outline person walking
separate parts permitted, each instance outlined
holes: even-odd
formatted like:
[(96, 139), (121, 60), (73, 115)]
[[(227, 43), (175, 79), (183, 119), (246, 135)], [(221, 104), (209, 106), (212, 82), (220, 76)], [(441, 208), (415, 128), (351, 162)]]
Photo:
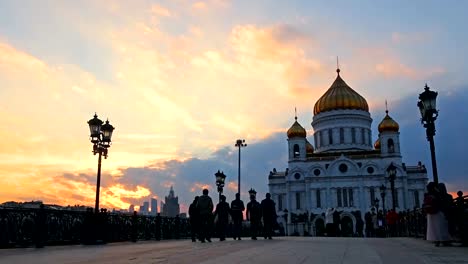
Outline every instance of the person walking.
[(226, 231), (228, 223), (230, 209), (229, 205), (226, 201), (226, 197), (223, 195), (221, 195), (220, 200), (221, 201), (217, 204), (216, 209), (214, 215), (215, 219), (217, 216), (217, 221), (216, 225), (218, 234), (220, 241), (224, 241), (226, 236)]
[(239, 239), (237, 240), (241, 240), (242, 225), (243, 217), (243, 211), (246, 209), (242, 200), (240, 200), (240, 194), (236, 193), (235, 197), (237, 197), (231, 203), (231, 214), (234, 225), (233, 236), (234, 240)]
[(210, 232), (212, 224), (213, 218), (213, 203), (211, 197), (207, 194), (209, 193), (208, 189), (203, 189), (202, 193), (204, 194), (198, 198), (197, 207), (199, 214), (200, 218), (200, 240), (203, 244), (205, 241), (211, 242), (210, 236)]
[(262, 215), (261, 205), (256, 200), (255, 195), (251, 195), (250, 197), (250, 201), (247, 205), (247, 209), (246, 214), (247, 220), (250, 221), (250, 225), (251, 237), (252, 240), (257, 240), (257, 235), (260, 227), (260, 223)]
[(266, 239), (272, 239), (273, 230), (273, 226), (277, 223), (276, 222), (277, 217), (275, 204), (274, 202), (271, 198), (271, 194), (267, 193), (265, 198), (261, 203), (262, 214), (263, 222), (263, 226), (264, 230), (263, 231), (265, 240)]
[(197, 205), (199, 197), (200, 196), (195, 196), (195, 197), (192, 203), (190, 204), (189, 209), (189, 216), (191, 231), (191, 236), (192, 242), (196, 242), (196, 239), (199, 238), (199, 221), (200, 223), (198, 208), (197, 210)]
[(326, 227), (325, 225), (327, 236), (329, 237), (331, 237), (335, 236), (335, 233), (334, 216), (335, 209), (333, 207), (327, 209), (325, 215), (325, 221)]

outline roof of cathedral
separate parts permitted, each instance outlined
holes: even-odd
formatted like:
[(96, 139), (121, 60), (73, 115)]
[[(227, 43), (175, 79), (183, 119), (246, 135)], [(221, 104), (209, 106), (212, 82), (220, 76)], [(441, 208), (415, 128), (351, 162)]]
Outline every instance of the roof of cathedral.
[(295, 118), (295, 121), (292, 126), (288, 129), (287, 134), (288, 138), (298, 137), (302, 137), (305, 138), (307, 134), (305, 129), (297, 122), (297, 115)]
[(374, 147), (376, 150), (380, 150), (381, 148), (381, 143), (379, 138), (375, 141), (374, 146)]
[(314, 153), (314, 148), (312, 144), (308, 141), (306, 141), (306, 154), (309, 155)]
[(399, 130), (399, 124), (391, 118), (388, 114), (388, 110), (386, 110), (386, 115), (383, 119), (378, 126), (378, 130), (380, 133), (386, 131), (394, 132), (398, 132)]
[(353, 109), (357, 110), (370, 111), (366, 100), (360, 95), (345, 83), (345, 81), (341, 78), (340, 74), (340, 69), (337, 69), (337, 75), (336, 79), (331, 86), (324, 95), (323, 94), (315, 104), (314, 109), (314, 115), (324, 112), (333, 110), (344, 109)]

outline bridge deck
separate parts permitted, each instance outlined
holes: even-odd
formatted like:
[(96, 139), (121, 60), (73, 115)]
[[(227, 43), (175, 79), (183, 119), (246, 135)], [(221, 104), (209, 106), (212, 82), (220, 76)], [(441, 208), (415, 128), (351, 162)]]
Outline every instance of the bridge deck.
[(21, 249), (6, 249), (0, 250), (0, 263), (84, 263), (88, 264), (97, 263), (227, 263), (360, 263), (381, 263), (398, 264), (409, 263), (413, 264), (426, 263), (468, 263), (468, 248), (458, 247), (437, 247), (426, 241), (409, 238), (337, 238), (315, 237), (280, 237), (273, 240), (263, 240), (253, 241), (246, 238), (241, 241), (228, 240), (223, 242), (215, 241), (211, 243), (193, 243), (188, 240), (128, 243), (118, 243), (95, 246), (70, 246), (48, 247), (40, 249), (31, 248)]

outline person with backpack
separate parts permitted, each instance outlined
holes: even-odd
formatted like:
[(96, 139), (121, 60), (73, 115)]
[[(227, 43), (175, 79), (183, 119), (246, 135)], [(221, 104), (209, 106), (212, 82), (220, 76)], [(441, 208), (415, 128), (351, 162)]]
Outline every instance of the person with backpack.
[(191, 236), (192, 242), (196, 242), (197, 237), (199, 237), (199, 213), (197, 207), (199, 196), (195, 196), (195, 197), (192, 203), (189, 207), (189, 215), (191, 231)]
[(448, 224), (444, 214), (442, 211), (442, 205), (443, 203), (442, 198), (437, 186), (434, 182), (430, 182), (427, 186), (427, 193), (424, 194), (423, 210), (427, 215), (427, 230), (426, 237), (427, 241), (434, 241), (436, 247), (440, 246), (440, 242), (444, 245), (449, 245), (451, 239), (448, 230)]

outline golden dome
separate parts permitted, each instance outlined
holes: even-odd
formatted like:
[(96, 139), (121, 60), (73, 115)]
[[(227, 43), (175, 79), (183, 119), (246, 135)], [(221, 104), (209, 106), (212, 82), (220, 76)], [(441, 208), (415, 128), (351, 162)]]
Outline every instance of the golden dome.
[(383, 119), (378, 126), (378, 130), (380, 133), (384, 131), (397, 132), (399, 131), (399, 124), (391, 118), (388, 114), (388, 110), (386, 111), (386, 115)]
[(314, 153), (314, 148), (312, 144), (308, 141), (306, 141), (306, 155), (310, 155)]
[(306, 136), (306, 131), (297, 121), (297, 117), (295, 117), (295, 121), (293, 125), (291, 126), (287, 132), (288, 139), (289, 138), (297, 137), (301, 137), (305, 138)]
[(337, 69), (338, 74), (336, 79), (331, 86), (327, 91), (316, 103), (314, 107), (314, 115), (322, 112), (340, 109), (351, 109), (367, 111), (369, 110), (368, 105), (365, 99), (345, 83), (345, 81), (341, 78), (339, 72), (341, 70)]
[(381, 148), (381, 143), (379, 138), (375, 141), (374, 146), (374, 147), (376, 150), (380, 150)]

